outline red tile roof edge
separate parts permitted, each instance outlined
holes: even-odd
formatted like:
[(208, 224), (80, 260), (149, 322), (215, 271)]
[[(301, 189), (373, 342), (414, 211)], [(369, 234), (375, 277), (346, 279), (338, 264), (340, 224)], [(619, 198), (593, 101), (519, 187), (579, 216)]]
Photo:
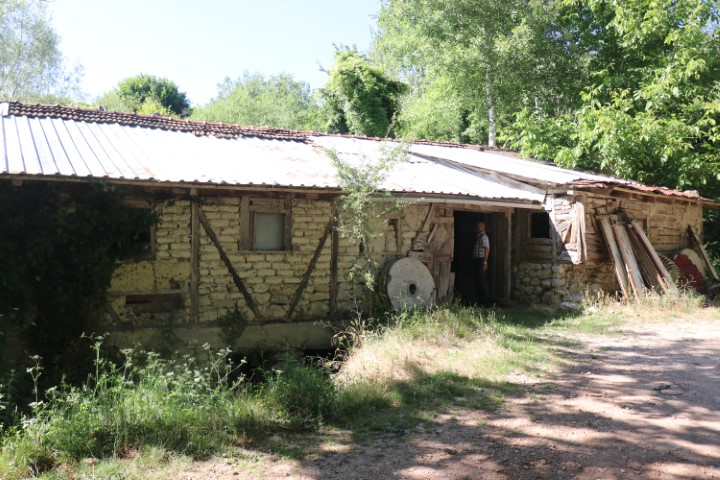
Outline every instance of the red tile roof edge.
[(55, 118), (96, 123), (112, 123), (127, 126), (133, 126), (185, 132), (190, 132), (197, 136), (212, 136), (220, 138), (231, 138), (252, 137), (292, 141), (306, 142), (309, 136), (307, 132), (300, 132), (270, 127), (254, 127), (220, 123), (185, 120), (157, 115), (142, 115), (131, 113), (115, 112), (59, 105), (27, 104), (11, 101), (2, 103), (8, 103), (8, 114), (12, 115), (42, 118)]

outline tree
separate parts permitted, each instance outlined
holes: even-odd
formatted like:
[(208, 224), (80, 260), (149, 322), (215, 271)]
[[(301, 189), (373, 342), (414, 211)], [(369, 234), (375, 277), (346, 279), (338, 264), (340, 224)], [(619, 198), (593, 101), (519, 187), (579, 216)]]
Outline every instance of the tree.
[[(520, 114), (512, 140), (525, 154), (551, 158), (566, 166), (588, 168), (650, 183), (679, 188), (696, 188), (708, 195), (720, 195), (720, 46), (718, 39), (719, 6), (717, 1), (697, 0), (630, 0), (610, 6), (605, 2), (593, 0), (582, 6), (575, 4), (586, 20), (577, 25), (578, 37), (586, 39), (585, 47), (592, 56), (590, 82), (582, 93), (579, 107), (559, 117), (552, 117), (535, 112), (525, 111)], [(607, 25), (603, 31), (597, 28), (598, 24)]]
[(60, 39), (51, 25), (43, 2), (31, 0), (1, 0), (0, 5), (0, 98), (24, 101), (41, 101), (46, 98), (56, 99), (67, 95), (77, 85), (80, 72), (78, 67), (72, 71), (68, 71), (59, 48)]
[(380, 137), (393, 136), (393, 123), (399, 108), (399, 97), (407, 91), (407, 86), (403, 83), (389, 78), (381, 70), (371, 66), (366, 59), (354, 50), (342, 49), (335, 52), (335, 63), (329, 73), (329, 80), (322, 92), (325, 103), (324, 107), (328, 117), (328, 129), (333, 132)]
[[(496, 131), (499, 124), (510, 123), (511, 116), (526, 105), (547, 111), (555, 109), (568, 97), (567, 93), (581, 76), (577, 71), (579, 64), (571, 58), (564, 32), (557, 30), (557, 19), (562, 10), (556, 3), (537, 0), (511, 0), (500, 2), (492, 0), (387, 0), (382, 7), (378, 21), (379, 28), (371, 58), (410, 84), (411, 92), (400, 117), (405, 129), (416, 125), (414, 120), (430, 119), (432, 126), (443, 125), (446, 130), (437, 135), (495, 145)], [(436, 114), (427, 116), (423, 112), (431, 103), (438, 106), (428, 112)], [(443, 101), (437, 96), (440, 91), (447, 100)], [(433, 128), (420, 128), (431, 133)], [(437, 124), (438, 115), (444, 120)]]
[(218, 87), (218, 95), (207, 105), (195, 110), (191, 118), (197, 120), (231, 123), (244, 125), (265, 126), (299, 130), (317, 130), (321, 128), (318, 105), (314, 98), (309, 85), (305, 82), (295, 80), (288, 74), (266, 77), (259, 73), (246, 73), (234, 81), (227, 77)]
[(146, 74), (141, 74), (120, 81), (112, 91), (102, 96), (95, 102), (110, 110), (125, 111), (142, 114), (149, 114), (158, 113), (169, 116), (188, 116), (191, 110), (189, 101), (185, 93), (180, 91), (177, 85), (169, 79)]

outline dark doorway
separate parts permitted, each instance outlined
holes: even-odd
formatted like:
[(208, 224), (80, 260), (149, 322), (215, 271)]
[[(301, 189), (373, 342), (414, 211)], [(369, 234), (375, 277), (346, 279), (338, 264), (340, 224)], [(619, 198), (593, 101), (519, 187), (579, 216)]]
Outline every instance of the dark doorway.
[(508, 217), (505, 213), (456, 211), (454, 213), (454, 246), (452, 270), (455, 274), (455, 297), (464, 305), (475, 305), (477, 301), (473, 268), (472, 253), (476, 236), (475, 224), (479, 221), (484, 221), (486, 225), (486, 232), (490, 241), (490, 253), (488, 273), (488, 284), (491, 303), (506, 304), (509, 300), (509, 258)]

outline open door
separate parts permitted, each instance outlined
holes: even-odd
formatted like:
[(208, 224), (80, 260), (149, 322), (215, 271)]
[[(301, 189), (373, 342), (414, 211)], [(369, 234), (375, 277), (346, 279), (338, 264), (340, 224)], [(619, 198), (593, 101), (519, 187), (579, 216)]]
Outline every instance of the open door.
[(477, 301), (473, 268), (472, 253), (476, 237), (475, 226), (478, 221), (484, 221), (486, 225), (486, 230), (490, 243), (490, 253), (488, 265), (488, 284), (491, 303), (506, 304), (510, 302), (510, 281), (511, 275), (509, 225), (511, 216), (503, 212), (472, 212), (455, 210), (454, 215), (454, 252), (452, 266), (455, 278), (455, 295), (463, 305), (476, 305)]

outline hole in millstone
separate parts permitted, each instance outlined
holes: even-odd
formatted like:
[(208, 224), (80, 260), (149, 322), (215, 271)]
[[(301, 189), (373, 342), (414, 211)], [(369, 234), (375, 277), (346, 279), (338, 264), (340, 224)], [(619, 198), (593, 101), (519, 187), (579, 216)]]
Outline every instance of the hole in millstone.
[(416, 284), (414, 283), (410, 283), (408, 289), (409, 287), (409, 290), (410, 294), (414, 295), (417, 291), (418, 289)]

